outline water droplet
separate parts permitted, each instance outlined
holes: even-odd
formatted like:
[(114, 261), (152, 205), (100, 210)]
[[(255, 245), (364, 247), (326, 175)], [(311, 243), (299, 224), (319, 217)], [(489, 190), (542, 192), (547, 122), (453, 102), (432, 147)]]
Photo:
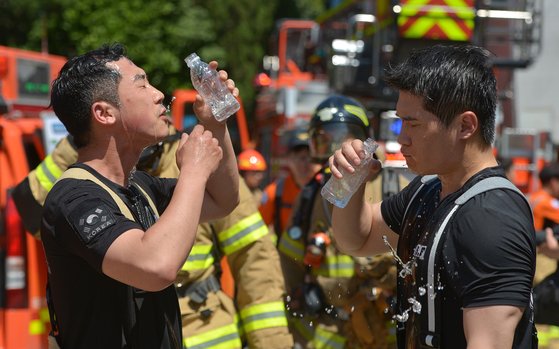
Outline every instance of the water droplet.
[(426, 291), (427, 290), (423, 287), (419, 287), (418, 290), (419, 295), (421, 296), (425, 295)]
[(412, 311), (418, 314), (420, 314), (422, 309), (422, 307), (421, 303), (416, 300), (416, 299), (412, 297), (413, 298), (409, 298), (408, 301), (411, 305), (412, 303)]
[(400, 315), (398, 314), (394, 315), (393, 318), (395, 321), (402, 322), (406, 322), (408, 320), (409, 316), (408, 312), (404, 312), (404, 313)]
[(170, 113), (170, 109), (171, 105), (176, 98), (176, 97), (173, 96), (169, 103), (166, 107), (166, 113)]

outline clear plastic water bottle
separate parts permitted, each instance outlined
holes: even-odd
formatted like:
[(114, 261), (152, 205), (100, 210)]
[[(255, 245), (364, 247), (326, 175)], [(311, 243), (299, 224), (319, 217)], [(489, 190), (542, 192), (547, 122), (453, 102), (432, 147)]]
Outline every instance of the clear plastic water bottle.
[(194, 87), (209, 105), (216, 120), (223, 121), (240, 109), (240, 105), (236, 98), (231, 93), (225, 84), (220, 78), (216, 70), (210, 69), (208, 64), (202, 61), (196, 53), (192, 53), (184, 59), (190, 69), (191, 79)]
[(348, 203), (352, 196), (363, 182), (369, 172), (369, 167), (375, 151), (378, 147), (378, 145), (372, 138), (368, 138), (364, 143), (365, 158), (361, 160), (360, 166), (355, 167), (354, 173), (348, 173), (341, 169), (340, 170), (343, 176), (341, 179), (331, 176), (327, 183), (323, 187), (321, 190), (321, 195), (332, 204), (340, 208), (344, 208)]

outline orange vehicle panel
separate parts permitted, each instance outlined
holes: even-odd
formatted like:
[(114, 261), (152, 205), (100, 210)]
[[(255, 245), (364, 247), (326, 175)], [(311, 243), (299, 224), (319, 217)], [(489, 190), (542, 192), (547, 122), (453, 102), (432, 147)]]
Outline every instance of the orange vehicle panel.
[(48, 347), (47, 338), (50, 325), (46, 303), (45, 289), (47, 277), (47, 269), (41, 242), (25, 231), (10, 195), (11, 189), (28, 175), (29, 170), (36, 167), (45, 156), (45, 142), (43, 112), (47, 111), (50, 103), (50, 89), (52, 83), (67, 60), (65, 57), (45, 53), (0, 46), (0, 96), (3, 103), (0, 113), (0, 310), (0, 349), (40, 349)]
[[(25, 282), (25, 289), (16, 296), (23, 300), (18, 306), (12, 307), (0, 306), (0, 349), (18, 349), (23, 348), (36, 349), (47, 348), (47, 336), (49, 329), (48, 311), (46, 306), (45, 289), (47, 273), (41, 242), (25, 231), (23, 241), (17, 243), (23, 244), (23, 270), (26, 274), (24, 278)], [(45, 156), (38, 130), (42, 130), (42, 121), (38, 119), (26, 119), (10, 120), (0, 116), (0, 212), (7, 212), (9, 208), (8, 195), (9, 190), (23, 179), (29, 172), (29, 161), (24, 144), (33, 150), (38, 160)], [(10, 241), (7, 241), (7, 231), (1, 236), (0, 251), (9, 248)], [(6, 290), (4, 294), (5, 301), (13, 295), (10, 290)]]
[[(196, 117), (193, 111), (193, 105), (196, 99), (197, 92), (192, 89), (179, 89), (174, 91), (173, 95), (174, 99), (171, 105), (171, 113), (173, 125), (179, 130), (185, 130), (197, 123)], [(247, 120), (242, 101), (238, 96), (237, 99), (241, 106), (237, 113), (227, 119), (228, 126), (237, 152), (247, 149), (252, 147), (248, 129)]]

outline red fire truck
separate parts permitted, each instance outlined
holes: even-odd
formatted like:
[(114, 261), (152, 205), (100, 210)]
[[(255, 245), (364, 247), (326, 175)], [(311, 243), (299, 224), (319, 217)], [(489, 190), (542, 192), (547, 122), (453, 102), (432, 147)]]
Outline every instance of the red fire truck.
[(5, 349), (30, 348), (34, 349), (47, 348), (47, 336), (49, 329), (49, 321), (45, 298), (46, 268), (41, 243), (24, 229), (10, 194), (12, 188), (24, 178), (30, 170), (36, 167), (44, 157), (47, 150), (66, 134), (64, 127), (47, 108), (50, 102), (50, 84), (66, 61), (64, 57), (4, 47), (0, 46), (0, 348)]

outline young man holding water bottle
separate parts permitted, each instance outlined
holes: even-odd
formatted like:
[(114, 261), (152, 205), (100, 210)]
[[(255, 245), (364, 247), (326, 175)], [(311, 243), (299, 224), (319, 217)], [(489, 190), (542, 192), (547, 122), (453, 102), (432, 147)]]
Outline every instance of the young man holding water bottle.
[[(432, 348), (458, 349), (475, 348), (529, 349), (538, 347), (532, 319), (531, 293), (535, 264), (535, 241), (531, 210), (524, 197), (506, 178), (504, 171), (498, 165), (492, 151), (495, 130), (496, 84), (489, 51), (473, 46), (437, 46), (412, 52), (408, 59), (388, 72), (387, 82), (400, 92), (396, 112), (403, 122), (398, 140), (409, 169), (418, 175), (405, 189), (380, 203), (368, 203), (362, 197), (364, 186), (360, 187), (344, 209), (334, 208), (333, 217), (334, 236), (342, 251), (355, 256), (365, 256), (387, 251), (391, 246), (398, 246), (394, 256), (399, 265), (397, 306), (398, 342), (399, 349)], [(351, 174), (363, 156), (363, 141), (357, 139), (344, 142), (329, 160), (333, 176), (342, 178), (341, 170)], [(374, 176), (380, 169), (379, 163), (373, 160), (369, 175)]]

